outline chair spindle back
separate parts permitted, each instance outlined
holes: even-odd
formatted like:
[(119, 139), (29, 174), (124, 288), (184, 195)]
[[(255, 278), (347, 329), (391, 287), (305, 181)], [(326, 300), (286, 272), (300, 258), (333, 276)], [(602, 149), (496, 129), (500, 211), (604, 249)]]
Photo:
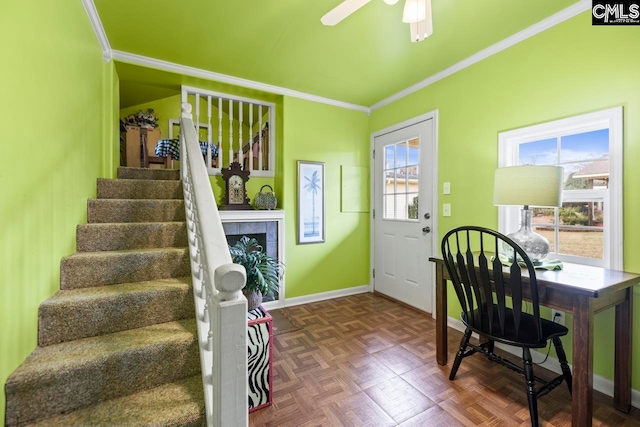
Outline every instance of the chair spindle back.
[[(450, 230), (443, 238), (441, 248), (443, 257), (456, 293), (469, 327), (486, 336), (505, 338), (506, 332), (505, 327), (514, 327), (516, 341), (521, 331), (521, 322), (525, 297), (531, 300), (532, 310), (538, 339), (542, 339), (537, 281), (533, 264), (522, 248), (508, 237), (496, 231), (481, 227), (465, 226)], [(508, 310), (507, 297), (511, 297), (511, 310)], [(523, 271), (528, 273), (528, 278), (523, 277)], [(474, 309), (479, 315), (473, 315)]]

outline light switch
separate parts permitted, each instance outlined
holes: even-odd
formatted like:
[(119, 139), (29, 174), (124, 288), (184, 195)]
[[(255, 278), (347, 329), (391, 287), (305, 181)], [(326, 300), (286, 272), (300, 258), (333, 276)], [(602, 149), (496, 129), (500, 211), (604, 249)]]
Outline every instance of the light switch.
[(450, 194), (450, 182), (444, 182), (443, 185), (443, 194), (448, 195), (446, 194)]
[(443, 204), (443, 216), (446, 217), (450, 217), (451, 215), (451, 204), (445, 203), (447, 204)]

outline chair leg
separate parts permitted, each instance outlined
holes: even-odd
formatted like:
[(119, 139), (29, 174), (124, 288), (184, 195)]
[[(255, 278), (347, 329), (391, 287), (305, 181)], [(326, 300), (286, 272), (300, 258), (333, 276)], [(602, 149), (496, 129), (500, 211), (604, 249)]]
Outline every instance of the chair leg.
[(567, 384), (570, 394), (572, 393), (572, 374), (568, 364), (566, 355), (564, 351), (560, 337), (555, 337), (552, 339), (555, 347), (557, 356), (560, 363), (562, 372), (563, 372), (564, 378)]
[(458, 351), (455, 358), (449, 378), (450, 380), (454, 380), (458, 369), (463, 358), (463, 356), (471, 336), (472, 332), (468, 327), (464, 334)]
[(532, 427), (538, 427), (539, 423), (538, 421), (537, 400), (535, 389), (535, 380), (533, 370), (531, 353), (529, 348), (523, 348), (524, 371), (526, 383), (526, 388), (529, 406), (531, 422)]

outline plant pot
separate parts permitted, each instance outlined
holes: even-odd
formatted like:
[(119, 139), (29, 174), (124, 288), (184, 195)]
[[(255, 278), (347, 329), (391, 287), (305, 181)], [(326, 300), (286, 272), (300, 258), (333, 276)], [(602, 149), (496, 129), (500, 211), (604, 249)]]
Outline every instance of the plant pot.
[(246, 298), (247, 299), (248, 311), (250, 311), (258, 307), (262, 304), (262, 295), (260, 291), (246, 290), (242, 291)]

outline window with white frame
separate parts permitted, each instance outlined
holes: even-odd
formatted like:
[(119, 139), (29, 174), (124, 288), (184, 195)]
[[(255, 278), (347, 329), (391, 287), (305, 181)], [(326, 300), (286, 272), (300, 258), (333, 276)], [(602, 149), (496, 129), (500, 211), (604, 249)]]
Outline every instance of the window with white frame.
[[(560, 208), (533, 208), (532, 229), (547, 238), (551, 245), (550, 258), (571, 262), (617, 269), (622, 268), (622, 108), (618, 107), (501, 133), (499, 137), (499, 167), (522, 165), (555, 165), (563, 167), (564, 173), (562, 204)], [(499, 210), (499, 231), (510, 234), (519, 228), (519, 207), (501, 206)]]

